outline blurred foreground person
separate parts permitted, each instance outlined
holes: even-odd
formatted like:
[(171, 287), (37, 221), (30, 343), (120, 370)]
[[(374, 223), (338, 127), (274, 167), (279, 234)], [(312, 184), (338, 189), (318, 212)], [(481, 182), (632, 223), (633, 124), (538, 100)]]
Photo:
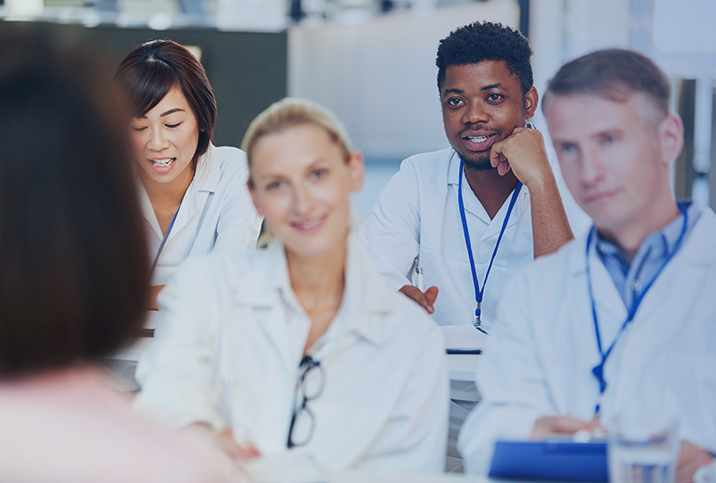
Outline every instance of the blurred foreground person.
[(512, 280), (505, 292), (515, 295), (499, 304), (499, 320), (477, 377), (484, 400), (467, 420), (460, 434), (460, 449), (471, 471), (487, 471), (495, 438), (544, 438), (552, 435), (617, 428), (642, 434), (654, 434), (673, 421), (678, 422), (678, 436), (683, 442), (676, 473), (678, 481), (688, 483), (698, 467), (709, 467), (716, 445), (716, 216), (710, 208), (675, 200), (671, 187), (670, 165), (682, 151), (684, 132), (679, 116), (669, 111), (670, 83), (665, 74), (647, 57), (625, 49), (594, 52), (564, 65), (549, 83), (543, 107), (565, 181), (580, 207), (595, 221), (591, 230), (554, 254), (541, 259)]
[(230, 461), (208, 456), (192, 442), (182, 440), (132, 413), (126, 401), (110, 389), (110, 380), (97, 365), (100, 358), (117, 350), (140, 328), (149, 292), (149, 270), (145, 238), (129, 156), (126, 124), (116, 123), (118, 117), (126, 119), (108, 73), (74, 42), (62, 37), (51, 37), (39, 27), (5, 26), (0, 34), (0, 429), (0, 482), (183, 482), (222, 481)]
[(350, 227), (350, 194), (361, 189), (365, 172), (361, 154), (353, 150), (344, 128), (331, 112), (309, 101), (286, 99), (271, 106), (252, 122), (242, 144), (249, 161), (251, 194), (258, 211), (270, 225), (276, 239), (267, 249), (254, 252), (216, 253), (187, 260), (159, 296), (160, 315), (155, 339), (141, 357), (136, 374), (142, 388), (136, 407), (177, 428), (189, 427), (221, 438), (228, 452), (240, 456), (260, 454), (279, 458), (288, 451), (302, 451), (320, 467), (328, 470), (359, 469), (382, 471), (443, 471), (447, 437), (448, 384), (442, 334), (421, 307), (387, 287)]

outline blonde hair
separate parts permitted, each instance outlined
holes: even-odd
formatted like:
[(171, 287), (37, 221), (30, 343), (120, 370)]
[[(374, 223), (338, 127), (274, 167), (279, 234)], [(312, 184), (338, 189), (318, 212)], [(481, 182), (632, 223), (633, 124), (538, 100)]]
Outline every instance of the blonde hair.
[[(314, 124), (324, 129), (332, 141), (340, 147), (347, 162), (353, 149), (350, 139), (344, 126), (334, 113), (318, 103), (306, 99), (296, 98), (285, 98), (273, 104), (256, 117), (251, 123), (243, 139), (241, 147), (247, 156), (248, 165), (250, 171), (253, 159), (252, 150), (260, 138), (271, 134), (275, 134), (295, 126), (305, 124)], [(251, 183), (251, 176), (248, 181)]]

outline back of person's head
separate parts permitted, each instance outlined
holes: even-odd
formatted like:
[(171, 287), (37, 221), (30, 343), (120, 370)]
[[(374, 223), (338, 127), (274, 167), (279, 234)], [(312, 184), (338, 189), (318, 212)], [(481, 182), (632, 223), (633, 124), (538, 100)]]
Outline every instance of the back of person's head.
[(306, 99), (294, 98), (286, 98), (271, 105), (252, 121), (244, 136), (241, 147), (246, 153), (250, 170), (253, 159), (253, 148), (258, 140), (265, 136), (283, 131), (294, 126), (306, 124), (314, 124), (325, 130), (332, 141), (340, 147), (347, 163), (353, 149), (349, 136), (343, 124), (331, 111), (319, 104)]
[(438, 68), (437, 83), (440, 90), (445, 78), (447, 68), (454, 65), (462, 65), (475, 64), (485, 61), (504, 61), (510, 73), (517, 77), (520, 83), (523, 95), (533, 86), (533, 74), (530, 60), (532, 53), (528, 40), (519, 32), (499, 23), (485, 22), (476, 22), (459, 28), (440, 41), (437, 54), (436, 63)]
[(47, 34), (41, 27), (5, 26), (0, 33), (0, 377), (6, 378), (93, 361), (120, 348), (141, 327), (148, 298), (149, 275), (146, 244), (126, 135), (128, 118), (113, 86), (112, 75), (76, 42)]
[(630, 95), (637, 93), (643, 94), (662, 117), (666, 116), (669, 111), (670, 85), (668, 77), (651, 59), (637, 52), (621, 49), (607, 49), (594, 52), (576, 59), (564, 65), (549, 82), (542, 106), (544, 111), (550, 96), (584, 94), (604, 97), (619, 102), (625, 102)]
[(159, 103), (173, 87), (178, 87), (191, 107), (199, 128), (199, 140), (192, 164), (195, 169), (199, 157), (205, 153), (212, 139), (217, 115), (217, 109), (215, 97), (203, 66), (188, 49), (170, 40), (154, 40), (139, 45), (124, 58), (117, 70), (116, 77), (130, 99), (133, 117), (142, 117)]

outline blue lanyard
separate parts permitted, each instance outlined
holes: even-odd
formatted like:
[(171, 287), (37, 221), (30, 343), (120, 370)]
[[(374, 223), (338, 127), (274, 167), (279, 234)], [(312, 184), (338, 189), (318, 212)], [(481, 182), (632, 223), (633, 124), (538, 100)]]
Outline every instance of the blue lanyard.
[(592, 227), (587, 238), (586, 253), (586, 271), (589, 293), (598, 349), (601, 357), (601, 361), (597, 366), (593, 367), (592, 372), (599, 382), (600, 392), (598, 400), (595, 409), (595, 417), (599, 416), (602, 399), (607, 386), (604, 376), (604, 367), (607, 360), (617, 342), (628, 325), (633, 319), (641, 302), (650, 288), (668, 263), (680, 249), (686, 233), (688, 224), (688, 218), (687, 211), (685, 206), (679, 205), (679, 208), (684, 218), (683, 225), (678, 239), (672, 251), (668, 253), (661, 265), (654, 276), (641, 292), (636, 295), (628, 311), (627, 318), (612, 342), (606, 351), (603, 350), (595, 304), (592, 285), (589, 258), (589, 252), (590, 242), (595, 232), (595, 226)]
[(174, 216), (166, 233), (165, 234), (163, 239), (159, 247), (151, 267), (150, 274), (153, 275), (160, 256), (166, 243), (169, 236), (178, 214), (181, 206), (181, 204)]
[(458, 201), (464, 236), (470, 263), (475, 293), (476, 306), (474, 324), (476, 329), (486, 334), (488, 333), (481, 327), (481, 305), (485, 288), (490, 271), (498, 249), (509, 219), (522, 186), (521, 182), (518, 183), (514, 191), (491, 258), (481, 290), (477, 276), (467, 223), (464, 206), (462, 191), (463, 165), (462, 159), (460, 165), (460, 170), (458, 194)]

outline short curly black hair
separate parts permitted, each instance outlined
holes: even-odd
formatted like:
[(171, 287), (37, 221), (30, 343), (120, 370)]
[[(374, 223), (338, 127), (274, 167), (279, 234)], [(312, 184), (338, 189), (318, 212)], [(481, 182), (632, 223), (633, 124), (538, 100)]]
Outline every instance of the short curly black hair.
[(500, 23), (484, 22), (476, 22), (459, 28), (440, 41), (437, 54), (436, 63), (438, 68), (437, 83), (440, 90), (445, 78), (447, 67), (454, 65), (476, 64), (483, 61), (505, 61), (509, 72), (517, 77), (520, 83), (524, 95), (533, 85), (533, 74), (530, 59), (533, 52), (529, 45), (529, 41), (519, 32)]

